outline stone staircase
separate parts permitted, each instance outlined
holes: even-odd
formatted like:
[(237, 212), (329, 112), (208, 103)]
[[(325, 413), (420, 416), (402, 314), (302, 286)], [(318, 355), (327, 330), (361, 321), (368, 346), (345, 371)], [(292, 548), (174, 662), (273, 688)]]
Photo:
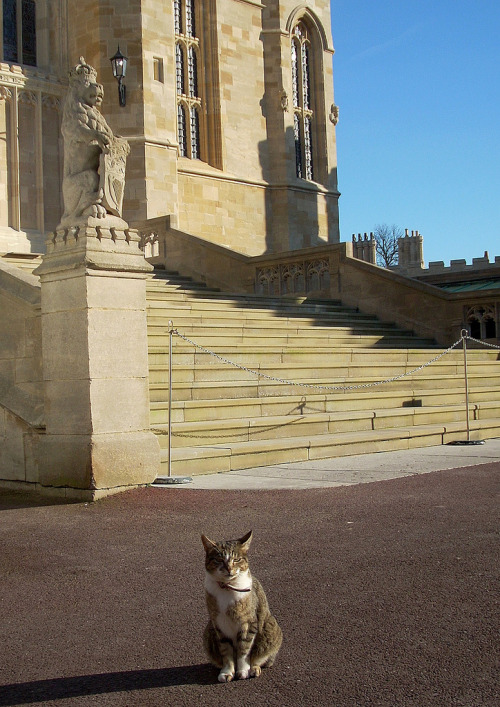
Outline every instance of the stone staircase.
[[(173, 338), (172, 471), (174, 475), (209, 473), (304, 460), (441, 444), (466, 438), (463, 356), (461, 347), (405, 378), (381, 385), (371, 384), (413, 371), (443, 352), (434, 343), (331, 301), (296, 298), (285, 299), (221, 293), (176, 275), (157, 271), (147, 280), (149, 358), (150, 362), (150, 421), (162, 448), (162, 474), (166, 474), (168, 438), (168, 348), (170, 319), (178, 332), (197, 344), (197, 348), (176, 334)], [(468, 353), (469, 385), (469, 419), (472, 439), (500, 437), (500, 356), (497, 350), (481, 348)], [(0, 255), (3, 261), (30, 273), (40, 262), (40, 255)], [(198, 348), (205, 348), (241, 367), (230, 365)], [(328, 390), (330, 386), (342, 386), (342, 390)]]
[[(374, 387), (372, 383), (400, 376), (422, 366), (442, 352), (434, 343), (331, 301), (298, 298), (288, 299), (222, 294), (175, 275), (157, 271), (147, 282), (151, 413), (151, 426), (159, 438), (162, 451), (162, 474), (166, 473), (168, 449), (168, 362), (169, 320), (180, 335), (173, 335), (172, 416), (172, 474), (177, 475), (219, 472), (280, 463), (441, 444), (466, 438), (463, 356), (461, 347), (405, 378)], [(500, 436), (500, 370), (499, 351), (486, 349), (469, 352), (469, 418), (472, 439)], [(332, 386), (343, 386), (343, 390), (327, 390)], [(236, 363), (231, 366), (220, 358)]]

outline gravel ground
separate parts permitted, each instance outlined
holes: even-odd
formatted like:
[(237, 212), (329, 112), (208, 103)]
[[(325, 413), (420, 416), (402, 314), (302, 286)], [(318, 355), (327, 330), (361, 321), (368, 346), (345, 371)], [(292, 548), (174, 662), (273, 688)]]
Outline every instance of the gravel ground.
[[(4, 492), (0, 498), (1, 575), (0, 580), (0, 704), (151, 706), (301, 705), (374, 706), (498, 707), (500, 703), (499, 660), (499, 462), (361, 485), (307, 490), (235, 491), (144, 489), (124, 493), (93, 504), (68, 504), (30, 500), (22, 495)], [(219, 685), (216, 670), (207, 664), (200, 640), (205, 621), (202, 531), (215, 539), (238, 537), (251, 528), (255, 531), (250, 566), (264, 585), (272, 609), (283, 629), (284, 643), (275, 665), (259, 678)]]

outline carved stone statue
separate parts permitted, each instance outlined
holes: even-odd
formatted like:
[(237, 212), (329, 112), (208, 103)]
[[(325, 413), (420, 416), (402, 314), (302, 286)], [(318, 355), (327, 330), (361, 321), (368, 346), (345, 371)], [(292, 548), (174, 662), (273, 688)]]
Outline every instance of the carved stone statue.
[(339, 106), (335, 104), (332, 104), (331, 107), (330, 111), (329, 118), (332, 124), (335, 126), (338, 124), (339, 118)]
[(103, 97), (103, 86), (97, 82), (97, 70), (85, 63), (84, 57), (80, 57), (80, 62), (69, 73), (69, 88), (63, 111), (62, 132), (64, 143), (63, 198), (65, 211), (57, 229), (63, 229), (84, 223), (91, 226), (127, 228), (127, 224), (121, 218), (123, 195), (124, 191), (126, 158), (130, 150), (127, 140), (114, 135), (99, 110)]

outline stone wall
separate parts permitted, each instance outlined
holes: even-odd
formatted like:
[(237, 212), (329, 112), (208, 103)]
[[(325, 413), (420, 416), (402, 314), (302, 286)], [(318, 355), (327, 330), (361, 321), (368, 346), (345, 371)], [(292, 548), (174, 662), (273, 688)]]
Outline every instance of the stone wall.
[(44, 428), (40, 304), (40, 287), (38, 279), (6, 264), (0, 263), (0, 481), (36, 483), (38, 479), (38, 450), (39, 434)]

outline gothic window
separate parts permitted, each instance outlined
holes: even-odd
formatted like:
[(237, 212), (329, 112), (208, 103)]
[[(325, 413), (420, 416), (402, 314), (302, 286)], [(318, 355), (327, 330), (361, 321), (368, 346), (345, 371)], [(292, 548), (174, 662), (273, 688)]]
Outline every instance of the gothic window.
[(292, 84), (292, 92), (294, 116), (294, 129), (296, 164), (296, 177), (312, 181), (314, 177), (314, 164), (313, 160), (314, 150), (313, 137), (314, 129), (314, 117), (313, 102), (311, 94), (311, 44), (310, 35), (306, 26), (303, 22), (299, 22), (294, 28), (292, 33), (291, 54)]
[(200, 130), (199, 127), (199, 110), (194, 104), (190, 109), (190, 125), (191, 147), (191, 159), (199, 159)]
[(497, 336), (497, 330), (494, 304), (487, 304), (483, 305), (477, 305), (469, 308), (466, 314), (466, 319), (470, 334), (473, 338), (480, 339), (495, 339)]
[(177, 127), (179, 148), (179, 152), (181, 156), (187, 156), (186, 122), (185, 108), (182, 104), (178, 104), (177, 109)]
[(197, 65), (197, 57), (195, 48), (191, 45), (188, 50), (188, 74), (189, 96), (192, 98), (196, 98), (198, 95), (198, 88)]
[(3, 0), (3, 60), (36, 67), (36, 0)]
[(178, 42), (176, 45), (176, 78), (177, 94), (181, 95), (185, 93), (184, 82), (184, 57), (183, 50), (180, 44)]
[(180, 156), (187, 157), (191, 159), (201, 159), (201, 128), (202, 102), (199, 87), (199, 73), (200, 39), (196, 35), (196, 13), (197, 9), (195, 0), (174, 0), (174, 20), (176, 39), (176, 75), (178, 118), (177, 125), (179, 149)]

